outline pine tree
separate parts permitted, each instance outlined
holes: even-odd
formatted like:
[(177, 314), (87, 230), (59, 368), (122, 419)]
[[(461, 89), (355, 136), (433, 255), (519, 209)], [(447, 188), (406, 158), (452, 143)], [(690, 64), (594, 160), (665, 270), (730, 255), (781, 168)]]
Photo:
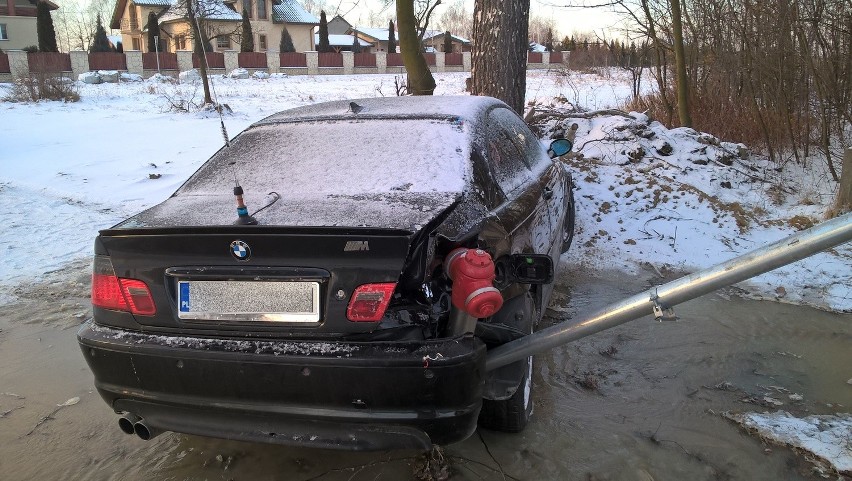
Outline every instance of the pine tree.
[(330, 45), (328, 27), (325, 11), (321, 11), (319, 30), (319, 42), (318, 51), (322, 53), (332, 52), (332, 49)]
[(389, 33), (388, 38), (388, 42), (387, 53), (396, 53), (397, 47), (395, 32), (395, 27), (394, 22), (390, 19), (388, 30)]
[(37, 33), (39, 49), (42, 52), (58, 52), (55, 31), (50, 11), (50, 7), (48, 3), (44, 1), (39, 1), (37, 5)]
[(116, 47), (115, 46), (116, 50), (114, 50), (118, 53), (124, 53), (123, 46), (122, 42), (117, 42)]
[(156, 43), (157, 39), (160, 37), (160, 33), (157, 15), (153, 11), (149, 13), (147, 26), (148, 38), (148, 52), (157, 52), (158, 50)]
[(241, 39), (240, 48), (241, 52), (254, 52), (254, 42), (252, 29), (251, 24), (248, 17), (248, 11), (244, 8), (242, 12), (242, 22)]
[(447, 53), (452, 53), (453, 51), (452, 36), (450, 32), (446, 31), (444, 34), (444, 52)]
[(355, 31), (353, 35), (353, 43), (351, 48), (353, 53), (360, 53), (361, 51), (361, 47), (359, 39), (357, 35), (357, 31)]
[(281, 39), (279, 47), (279, 51), (283, 53), (292, 52), (296, 52), (295, 48), (293, 44), (292, 38), (288, 31), (286, 27), (284, 27), (282, 33)]
[(96, 30), (93, 42), (90, 47), (89, 51), (93, 53), (98, 52), (110, 52), (114, 49), (111, 47), (104, 28), (102, 24), (102, 20), (100, 15), (98, 13)]

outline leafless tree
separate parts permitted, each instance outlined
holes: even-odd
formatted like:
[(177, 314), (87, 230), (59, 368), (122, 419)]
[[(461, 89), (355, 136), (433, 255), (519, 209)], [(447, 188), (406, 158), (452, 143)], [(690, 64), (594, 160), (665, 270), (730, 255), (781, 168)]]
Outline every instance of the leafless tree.
[(449, 31), (456, 35), (469, 39), (472, 35), (473, 17), (472, 12), (466, 9), (465, 5), (463, 0), (457, 0), (455, 3), (446, 7), (436, 25), (441, 31)]

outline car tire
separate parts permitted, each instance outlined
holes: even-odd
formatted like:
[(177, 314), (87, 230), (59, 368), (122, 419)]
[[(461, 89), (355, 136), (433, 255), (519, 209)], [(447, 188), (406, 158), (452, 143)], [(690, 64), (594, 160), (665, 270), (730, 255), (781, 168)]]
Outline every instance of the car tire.
[(484, 399), (478, 422), (480, 427), (497, 431), (515, 433), (523, 431), (532, 415), (532, 375), (533, 359), (531, 355), (527, 360), (527, 368), (520, 385), (515, 393), (507, 399), (498, 401)]
[(571, 245), (573, 239), (574, 233), (576, 213), (576, 209), (573, 190), (569, 190), (569, 204), (568, 211), (566, 214), (566, 218), (564, 222), (564, 226), (562, 248), (562, 254), (568, 251)]

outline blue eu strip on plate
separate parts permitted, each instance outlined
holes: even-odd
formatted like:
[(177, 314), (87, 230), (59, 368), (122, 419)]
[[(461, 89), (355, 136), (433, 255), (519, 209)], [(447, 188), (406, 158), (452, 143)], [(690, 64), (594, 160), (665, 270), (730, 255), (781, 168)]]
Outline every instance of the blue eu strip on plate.
[(190, 312), (190, 286), (188, 282), (183, 282), (179, 282), (179, 312)]

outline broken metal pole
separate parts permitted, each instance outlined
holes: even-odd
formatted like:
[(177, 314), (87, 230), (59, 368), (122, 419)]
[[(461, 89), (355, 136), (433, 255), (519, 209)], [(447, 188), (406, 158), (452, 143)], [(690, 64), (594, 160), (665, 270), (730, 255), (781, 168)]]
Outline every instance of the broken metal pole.
[(486, 370), (490, 371), (532, 355), (651, 314), (659, 319), (673, 306), (756, 276), (852, 240), (852, 212), (838, 217), (717, 265), (653, 288), (649, 291), (610, 305), (571, 324), (563, 322), (489, 350), (486, 360)]

